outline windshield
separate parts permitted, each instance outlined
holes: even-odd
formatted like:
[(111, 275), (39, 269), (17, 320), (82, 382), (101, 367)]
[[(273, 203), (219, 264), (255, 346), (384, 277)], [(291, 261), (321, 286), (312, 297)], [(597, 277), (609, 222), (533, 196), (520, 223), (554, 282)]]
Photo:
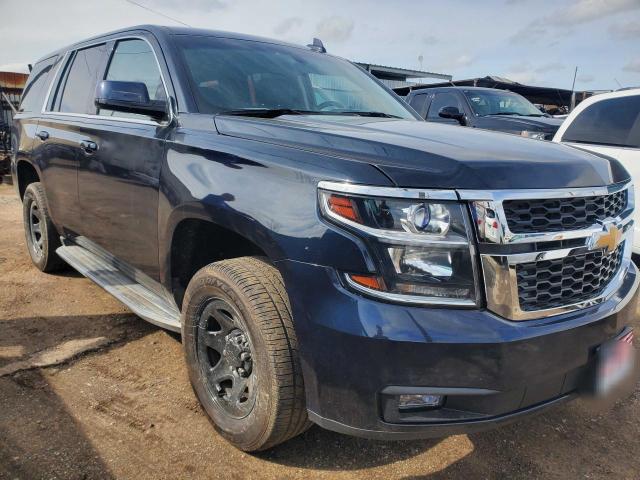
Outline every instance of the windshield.
[(235, 112), (253, 109), (268, 109), (330, 115), (368, 113), (416, 120), (412, 113), (383, 88), (357, 67), (347, 61), (306, 49), (255, 41), (202, 36), (183, 36), (178, 39), (179, 49), (191, 83), (199, 111), (205, 113)]
[(544, 114), (525, 98), (515, 93), (500, 91), (487, 91), (465, 90), (464, 93), (468, 99), (475, 114), (480, 116), (491, 115), (510, 115), (533, 116), (544, 116)]

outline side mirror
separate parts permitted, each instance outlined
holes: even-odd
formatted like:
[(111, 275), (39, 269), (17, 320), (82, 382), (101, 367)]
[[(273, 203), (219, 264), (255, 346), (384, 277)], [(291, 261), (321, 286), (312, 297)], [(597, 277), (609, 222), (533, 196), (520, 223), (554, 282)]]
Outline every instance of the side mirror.
[(164, 100), (150, 100), (146, 85), (141, 82), (135, 82), (103, 80), (98, 84), (95, 97), (95, 104), (98, 108), (130, 113), (147, 115), (159, 120), (165, 118), (167, 114), (167, 102)]
[(453, 106), (446, 106), (441, 109), (438, 113), (439, 117), (447, 119), (452, 119), (458, 121), (462, 125), (466, 125), (465, 119), (465, 115), (461, 112), (460, 112), (458, 108)]

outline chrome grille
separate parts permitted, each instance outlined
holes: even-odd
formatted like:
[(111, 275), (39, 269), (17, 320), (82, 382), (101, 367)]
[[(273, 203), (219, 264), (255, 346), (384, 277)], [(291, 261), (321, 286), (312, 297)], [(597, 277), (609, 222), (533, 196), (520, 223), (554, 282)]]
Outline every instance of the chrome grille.
[(534, 200), (507, 200), (502, 203), (508, 226), (513, 233), (549, 232), (580, 229), (588, 227), (600, 220), (617, 217), (625, 208), (627, 203), (627, 190), (623, 190), (607, 195), (571, 198), (554, 198)]
[(522, 310), (529, 311), (547, 309), (579, 302), (589, 299), (601, 293), (615, 275), (622, 263), (624, 242), (612, 254), (607, 254), (602, 250), (555, 259), (520, 264), (516, 265), (516, 271), (519, 303)]
[(623, 282), (631, 261), (631, 247), (633, 243), (634, 190), (631, 182), (606, 186), (551, 190), (458, 190), (460, 198), (469, 202), (478, 240), (488, 310), (508, 319), (522, 321), (563, 314), (607, 301)]

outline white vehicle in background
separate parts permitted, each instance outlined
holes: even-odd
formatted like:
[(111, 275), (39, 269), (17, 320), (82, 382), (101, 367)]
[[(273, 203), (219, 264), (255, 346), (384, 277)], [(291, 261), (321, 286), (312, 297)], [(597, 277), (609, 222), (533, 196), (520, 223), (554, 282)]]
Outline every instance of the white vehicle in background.
[[(553, 138), (553, 142), (564, 143), (582, 149), (610, 156), (620, 161), (633, 177), (635, 186), (635, 199), (640, 198), (640, 88), (636, 88), (593, 96), (579, 104), (560, 127)], [(636, 210), (635, 217), (634, 239), (633, 252), (640, 255), (640, 219), (639, 210)]]

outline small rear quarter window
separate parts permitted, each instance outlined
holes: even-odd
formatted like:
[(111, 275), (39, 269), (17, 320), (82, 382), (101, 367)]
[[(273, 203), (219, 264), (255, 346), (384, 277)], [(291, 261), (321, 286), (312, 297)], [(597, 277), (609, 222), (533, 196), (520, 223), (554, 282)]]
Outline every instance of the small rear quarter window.
[(40, 112), (43, 106), (45, 98), (52, 75), (51, 74), (54, 66), (57, 62), (59, 56), (52, 56), (35, 64), (30, 74), (22, 96), (22, 100), (20, 106), (20, 111), (25, 112)]

